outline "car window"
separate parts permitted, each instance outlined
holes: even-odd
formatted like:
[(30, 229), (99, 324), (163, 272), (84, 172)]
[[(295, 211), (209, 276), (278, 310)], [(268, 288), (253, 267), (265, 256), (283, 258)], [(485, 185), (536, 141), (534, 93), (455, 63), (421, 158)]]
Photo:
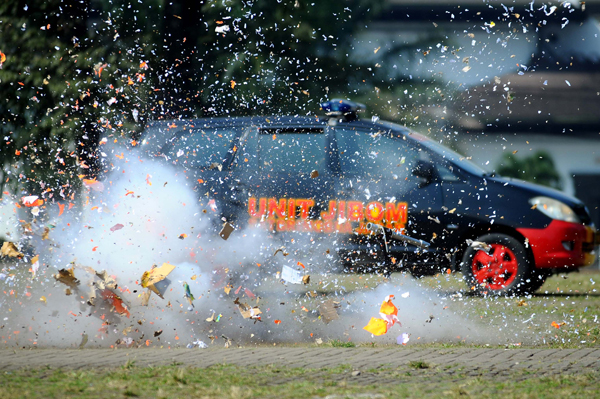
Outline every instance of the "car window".
[(411, 176), (411, 171), (416, 161), (421, 156), (417, 149), (401, 138), (392, 136), (385, 132), (336, 128), (336, 137), (339, 155), (341, 173), (347, 177), (363, 177), (369, 179), (405, 179)]
[(436, 163), (436, 169), (439, 176), (442, 181), (452, 182), (456, 182), (461, 180), (459, 175), (457, 174), (453, 165), (448, 163)]
[(232, 150), (232, 141), (237, 134), (239, 129), (231, 128), (215, 128), (211, 129), (190, 129), (175, 139), (173, 144), (164, 152), (172, 163), (195, 168), (222, 166), (227, 157), (228, 152)]
[(327, 137), (321, 129), (301, 130), (303, 129), (262, 129), (259, 135), (259, 166), (261, 170), (268, 173), (291, 174), (310, 174), (314, 169), (322, 174), (326, 172), (326, 161)]

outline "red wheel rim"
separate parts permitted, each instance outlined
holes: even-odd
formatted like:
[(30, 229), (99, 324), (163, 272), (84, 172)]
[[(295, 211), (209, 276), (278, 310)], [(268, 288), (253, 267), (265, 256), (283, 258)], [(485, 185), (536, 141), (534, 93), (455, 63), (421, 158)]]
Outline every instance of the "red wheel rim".
[(491, 290), (500, 290), (511, 284), (516, 279), (518, 268), (518, 263), (514, 252), (510, 249), (500, 244), (490, 244), (491, 248), (488, 252), (480, 250), (472, 257), (472, 269), (474, 278), (480, 285), (484, 285)]

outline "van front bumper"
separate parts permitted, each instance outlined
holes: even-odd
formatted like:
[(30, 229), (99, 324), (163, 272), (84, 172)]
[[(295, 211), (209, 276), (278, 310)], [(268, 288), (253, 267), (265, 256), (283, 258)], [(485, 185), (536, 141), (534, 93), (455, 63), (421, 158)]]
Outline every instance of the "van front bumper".
[(531, 248), (535, 261), (535, 266), (539, 268), (549, 269), (556, 268), (576, 268), (591, 265), (596, 259), (596, 253), (595, 249), (598, 244), (598, 234), (596, 228), (592, 226), (586, 226), (581, 224), (556, 220), (553, 220), (547, 227), (542, 229), (522, 228), (516, 229), (526, 238), (526, 242)]

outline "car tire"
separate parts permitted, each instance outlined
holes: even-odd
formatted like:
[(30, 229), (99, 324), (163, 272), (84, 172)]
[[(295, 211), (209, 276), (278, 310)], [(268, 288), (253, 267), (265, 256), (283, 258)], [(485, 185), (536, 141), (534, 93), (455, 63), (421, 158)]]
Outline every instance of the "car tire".
[(481, 295), (502, 295), (506, 296), (523, 294), (532, 291), (531, 283), (538, 283), (532, 278), (534, 267), (527, 255), (524, 245), (515, 238), (505, 234), (493, 233), (478, 237), (465, 251), (461, 263), (461, 270), (470, 290)]

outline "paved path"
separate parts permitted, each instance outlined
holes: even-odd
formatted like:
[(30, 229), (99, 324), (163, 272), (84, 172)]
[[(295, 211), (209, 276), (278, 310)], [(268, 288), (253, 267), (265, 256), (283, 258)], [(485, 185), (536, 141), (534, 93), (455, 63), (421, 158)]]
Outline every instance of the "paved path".
[(348, 364), (358, 370), (405, 367), (410, 361), (424, 361), (432, 367), (447, 369), (458, 369), (468, 375), (479, 375), (484, 374), (503, 375), (525, 370), (538, 375), (554, 375), (564, 373), (575, 373), (596, 372), (600, 370), (600, 348), (574, 349), (489, 349), (467, 348), (435, 349), (417, 349), (397, 347), (382, 348), (266, 347), (255, 348), (163, 349), (85, 349), (81, 350), (65, 349), (0, 350), (0, 371), (43, 367), (75, 369), (122, 366), (129, 361), (135, 361), (135, 366), (182, 365), (196, 367), (205, 367), (225, 363), (243, 366), (276, 365), (314, 369)]

